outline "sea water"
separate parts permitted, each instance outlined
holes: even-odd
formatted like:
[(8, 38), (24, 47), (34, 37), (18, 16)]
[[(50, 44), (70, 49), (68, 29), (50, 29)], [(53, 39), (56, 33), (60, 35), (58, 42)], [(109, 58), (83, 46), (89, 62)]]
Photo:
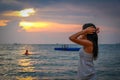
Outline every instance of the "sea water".
[[(77, 80), (77, 70), (78, 66), (79, 52), (77, 51), (55, 51), (54, 48), (57, 47), (61, 47), (61, 45), (57, 44), (1, 44), (0, 47), (0, 80)], [(101, 44), (103, 45), (99, 45), (99, 56), (97, 60), (95, 61), (94, 61), (98, 80), (120, 80), (120, 44)], [(71, 47), (81, 47), (81, 46), (70, 44), (68, 45)], [(24, 54), (27, 49), (29, 51), (29, 55), (26, 55)]]

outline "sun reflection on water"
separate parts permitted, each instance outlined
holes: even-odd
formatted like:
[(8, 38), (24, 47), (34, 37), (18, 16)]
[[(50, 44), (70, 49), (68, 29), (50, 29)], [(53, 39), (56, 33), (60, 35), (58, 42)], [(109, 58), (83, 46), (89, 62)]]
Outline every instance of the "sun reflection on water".
[(29, 76), (27, 77), (16, 77), (17, 80), (38, 80), (34, 77)]
[[(35, 72), (35, 68), (32, 63), (31, 59), (19, 59), (18, 62), (18, 64), (20, 67), (19, 66), (17, 71), (20, 72)], [(28, 76), (24, 77), (26, 76), (22, 77), (23, 76), (17, 76), (16, 79), (19, 80), (37, 80), (36, 77)]]
[(21, 66), (20, 69), (17, 70), (20, 72), (34, 72), (35, 70), (34, 71), (34, 66), (32, 64), (31, 59), (21, 59), (19, 60), (18, 61), (18, 65)]

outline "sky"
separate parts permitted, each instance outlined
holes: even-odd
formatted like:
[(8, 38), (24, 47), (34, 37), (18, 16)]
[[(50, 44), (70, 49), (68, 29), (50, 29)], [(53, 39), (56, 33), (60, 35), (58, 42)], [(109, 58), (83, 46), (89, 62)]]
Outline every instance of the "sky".
[(69, 36), (73, 34), (82, 30), (82, 25), (86, 23), (92, 23), (96, 25), (96, 27), (100, 27), (100, 33), (98, 34), (99, 38), (99, 44), (109, 44), (120, 43), (120, 4), (119, 6), (120, 0), (0, 0), (0, 42), (1, 44), (8, 43), (12, 43), (31, 44), (57, 44), (55, 43), (62, 44), (69, 44), (73, 43), (69, 40)]

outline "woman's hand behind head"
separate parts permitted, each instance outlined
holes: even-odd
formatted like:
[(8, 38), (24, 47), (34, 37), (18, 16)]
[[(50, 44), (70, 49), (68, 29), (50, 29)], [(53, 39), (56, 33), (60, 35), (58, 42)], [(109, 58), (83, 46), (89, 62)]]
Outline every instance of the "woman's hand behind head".
[(92, 26), (85, 29), (85, 30), (87, 34), (93, 34), (94, 32), (99, 33), (100, 31), (99, 27), (96, 28), (96, 29)]
[(96, 33), (99, 33), (100, 32), (100, 28), (98, 26), (96, 29)]
[(85, 29), (85, 30), (87, 34), (92, 34), (97, 31), (96, 30), (93, 26), (92, 26)]

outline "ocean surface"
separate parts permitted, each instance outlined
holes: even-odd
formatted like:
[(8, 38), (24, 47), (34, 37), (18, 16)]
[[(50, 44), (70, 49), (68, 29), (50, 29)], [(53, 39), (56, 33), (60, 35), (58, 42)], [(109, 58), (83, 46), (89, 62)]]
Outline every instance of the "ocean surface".
[[(79, 55), (78, 51), (55, 51), (54, 48), (57, 47), (61, 47), (61, 45), (57, 44), (1, 44), (0, 47), (0, 80), (77, 80), (77, 72)], [(99, 46), (99, 55), (98, 60), (94, 61), (96, 70), (97, 77), (98, 79), (96, 80), (120, 80), (120, 44), (102, 44), (100, 45)], [(81, 46), (70, 44), (68, 45), (71, 47), (81, 47)], [(24, 54), (26, 49), (29, 51), (29, 55), (26, 55)]]

